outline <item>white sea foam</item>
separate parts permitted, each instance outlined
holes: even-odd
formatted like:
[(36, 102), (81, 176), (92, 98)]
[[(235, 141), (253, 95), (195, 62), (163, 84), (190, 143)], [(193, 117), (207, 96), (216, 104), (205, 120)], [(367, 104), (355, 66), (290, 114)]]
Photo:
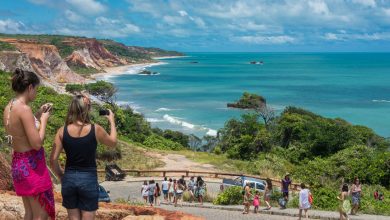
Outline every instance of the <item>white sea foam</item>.
[(180, 109), (173, 109), (167, 108), (161, 107), (163, 108), (158, 108), (158, 109), (154, 111), (156, 112), (162, 112), (173, 111), (182, 110)]
[(165, 120), (156, 118), (146, 118), (147, 121), (152, 123), (165, 122)]
[(217, 131), (212, 129), (209, 129), (207, 133), (206, 134), (210, 136), (217, 136)]
[(217, 131), (203, 126), (197, 125), (192, 124), (183, 120), (180, 118), (165, 114), (163, 117), (165, 121), (166, 121), (172, 124), (179, 125), (188, 129), (196, 130), (201, 131), (207, 131), (206, 134), (211, 136), (215, 136), (217, 135)]
[(116, 104), (120, 106), (129, 106), (133, 109), (134, 113), (141, 113), (137, 110), (144, 108), (143, 107), (139, 105), (134, 103), (135, 102), (127, 101), (116, 101)]
[(390, 100), (372, 100), (372, 102), (376, 102), (385, 103), (390, 103)]
[(192, 124), (184, 121), (180, 120), (180, 118), (174, 117), (167, 114), (166, 113), (163, 117), (165, 120), (172, 124), (174, 124), (182, 126), (190, 129), (194, 129), (195, 127), (196, 126)]

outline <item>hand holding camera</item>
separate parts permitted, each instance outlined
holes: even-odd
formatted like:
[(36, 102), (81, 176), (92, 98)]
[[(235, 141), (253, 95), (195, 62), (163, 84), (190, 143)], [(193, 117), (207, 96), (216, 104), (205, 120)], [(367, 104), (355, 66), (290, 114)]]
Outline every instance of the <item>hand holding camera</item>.
[(101, 116), (105, 116), (110, 122), (114, 122), (114, 113), (109, 109), (102, 109), (100, 110), (99, 111), (99, 115)]

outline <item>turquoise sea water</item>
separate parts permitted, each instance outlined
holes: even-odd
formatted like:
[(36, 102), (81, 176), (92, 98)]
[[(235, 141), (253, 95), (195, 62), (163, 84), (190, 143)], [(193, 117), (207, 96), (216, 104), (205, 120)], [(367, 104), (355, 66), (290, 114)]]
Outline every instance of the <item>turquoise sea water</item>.
[[(225, 108), (227, 103), (236, 101), (246, 91), (262, 95), (267, 99), (267, 103), (273, 107), (279, 112), (288, 105), (292, 105), (304, 108), (327, 117), (341, 117), (354, 124), (365, 125), (372, 128), (382, 136), (390, 137), (390, 53), (188, 53), (188, 57), (161, 60), (167, 64), (147, 68), (160, 74), (152, 76), (146, 76), (131, 74), (126, 74), (105, 78), (117, 86), (119, 91), (117, 100), (121, 103), (127, 103), (134, 107), (137, 111), (143, 113), (153, 126), (178, 130), (202, 136), (207, 133), (212, 134), (218, 129), (222, 127), (228, 119), (239, 116), (243, 111)], [(264, 65), (253, 65), (248, 63), (253, 60), (262, 60)]]

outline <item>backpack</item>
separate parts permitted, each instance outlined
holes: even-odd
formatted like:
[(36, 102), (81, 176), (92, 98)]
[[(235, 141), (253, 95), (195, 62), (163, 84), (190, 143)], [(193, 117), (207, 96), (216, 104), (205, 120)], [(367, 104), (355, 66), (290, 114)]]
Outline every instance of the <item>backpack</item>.
[(285, 199), (284, 198), (280, 198), (279, 201), (278, 200), (280, 206), (284, 208), (286, 207), (286, 203), (287, 203)]
[(312, 205), (313, 203), (313, 198), (312, 194), (309, 194), (309, 198), (308, 199), (310, 204)]

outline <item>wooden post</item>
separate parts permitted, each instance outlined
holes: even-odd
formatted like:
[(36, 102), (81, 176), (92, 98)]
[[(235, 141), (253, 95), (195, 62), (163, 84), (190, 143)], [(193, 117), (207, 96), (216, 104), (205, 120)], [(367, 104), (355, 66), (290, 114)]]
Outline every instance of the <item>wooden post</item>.
[(166, 171), (163, 171), (163, 177), (166, 177)]

